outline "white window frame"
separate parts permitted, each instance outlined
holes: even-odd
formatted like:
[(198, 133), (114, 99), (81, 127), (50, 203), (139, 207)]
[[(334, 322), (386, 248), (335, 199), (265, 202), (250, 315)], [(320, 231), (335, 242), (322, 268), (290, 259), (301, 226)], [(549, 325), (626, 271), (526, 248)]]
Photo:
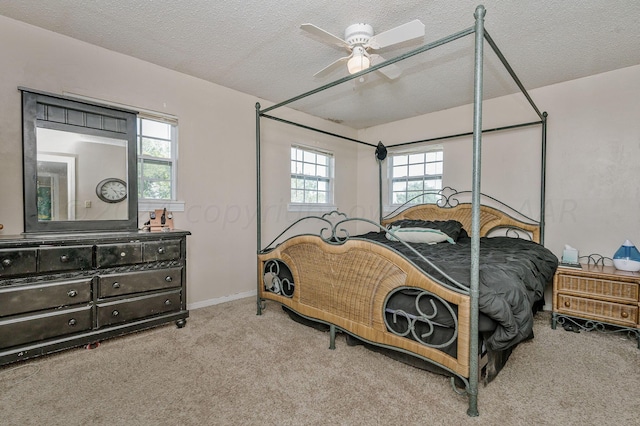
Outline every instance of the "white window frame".
[(155, 199), (142, 197), (142, 181), (139, 181), (139, 188), (138, 207), (140, 211), (149, 211), (162, 208), (166, 208), (171, 211), (184, 211), (184, 201), (177, 201), (177, 181), (178, 159), (178, 123), (176, 118), (168, 116), (162, 116), (146, 113), (138, 113), (138, 124), (143, 120), (147, 120), (165, 123), (171, 125), (171, 133), (170, 137), (171, 145), (171, 158), (157, 158), (141, 154), (140, 146), (142, 134), (139, 126), (137, 130), (137, 150), (138, 154), (137, 159), (137, 165), (139, 169), (144, 161), (159, 161), (171, 164), (171, 199)]
[[(418, 150), (408, 151), (402, 151), (389, 153), (388, 170), (388, 205), (391, 209), (403, 205), (412, 206), (410, 205), (419, 204), (424, 202), (419, 198), (409, 203), (403, 202), (394, 202), (394, 194), (401, 191), (394, 191), (394, 183), (403, 180), (408, 183), (410, 180), (423, 182), (423, 187), (425, 180), (440, 180), (439, 189), (436, 184), (434, 189), (428, 188), (427, 191), (437, 191), (443, 189), (444, 154), (443, 147), (439, 145)], [(407, 171), (406, 176), (403, 176), (394, 178), (394, 167), (395, 159), (402, 156), (407, 157), (407, 163), (406, 161)], [(424, 170), (424, 174), (411, 176), (408, 169), (412, 165), (417, 166), (421, 164)], [(437, 163), (440, 163), (440, 173), (429, 173), (426, 169), (428, 164), (435, 164), (437, 169)], [(411, 163), (411, 156), (425, 154), (425, 160)], [(436, 159), (435, 161), (426, 159), (426, 154), (440, 153), (440, 160)], [(410, 191), (407, 184), (404, 191), (407, 195), (407, 200), (411, 198), (408, 194)], [(427, 200), (427, 202), (435, 202), (438, 200), (434, 195), (433, 200)], [(405, 164), (395, 164), (395, 167), (401, 167)]]
[[(289, 165), (290, 169), (289, 180), (289, 198), (288, 211), (328, 211), (336, 209), (334, 202), (334, 185), (335, 157), (332, 152), (312, 147), (296, 144), (292, 144), (290, 150), (290, 154)], [(328, 159), (327, 164), (328, 170), (327, 177), (322, 177), (327, 183), (327, 202), (296, 202), (292, 201), (292, 191), (299, 189), (292, 186), (292, 179), (303, 177), (317, 178), (321, 178), (315, 175), (300, 173), (295, 173), (292, 168), (294, 161), (301, 161), (292, 159), (292, 153), (294, 149), (302, 151), (302, 153), (308, 153), (325, 156)], [(303, 163), (323, 166), (323, 164), (306, 162), (302, 159)]]

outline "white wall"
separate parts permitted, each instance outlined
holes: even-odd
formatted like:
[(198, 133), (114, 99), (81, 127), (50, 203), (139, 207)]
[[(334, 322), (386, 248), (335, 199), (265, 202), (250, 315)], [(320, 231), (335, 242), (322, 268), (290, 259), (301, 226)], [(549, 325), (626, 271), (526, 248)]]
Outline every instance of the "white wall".
[[(177, 116), (179, 120), (178, 198), (185, 201), (185, 211), (174, 214), (175, 227), (193, 232), (188, 239), (188, 304), (201, 306), (215, 300), (256, 290), (255, 102), (259, 100), (252, 96), (232, 90), (0, 16), (0, 55), (3, 59), (0, 76), (0, 179), (10, 184), (0, 185), (0, 222), (5, 226), (0, 235), (20, 234), (23, 230), (21, 104), (19, 86), (59, 94), (68, 92)], [(354, 156), (356, 151), (353, 147), (338, 164), (337, 176), (352, 184), (339, 188), (338, 201), (346, 203), (355, 202)], [(270, 130), (271, 143), (286, 148), (285, 159), (290, 155), (286, 144), (292, 141), (300, 142), (303, 137), (285, 126), (276, 126)], [(279, 152), (264, 165), (267, 183), (275, 188), (273, 170), (283, 165)], [(305, 136), (309, 144), (330, 147), (331, 143), (312, 136)], [(267, 203), (276, 204), (284, 195), (276, 193), (275, 200), (267, 198)], [(288, 184), (288, 162), (284, 167), (284, 185)], [(321, 125), (320, 120), (309, 118), (310, 124)], [(325, 130), (336, 131), (338, 125), (332, 125)]]
[(640, 197), (638, 181), (640, 173), (640, 65), (540, 89), (535, 94), (550, 112), (549, 137), (548, 202), (550, 206), (547, 216), (549, 247), (559, 254), (564, 243), (569, 243), (580, 250), (581, 254), (598, 253), (611, 257), (617, 249), (627, 238), (640, 245)]
[[(546, 223), (545, 245), (560, 257), (565, 242), (577, 248), (581, 254), (597, 253), (610, 257), (626, 238), (640, 245), (640, 118), (640, 65), (529, 91), (540, 110), (548, 112)], [(540, 166), (539, 129), (515, 130), (483, 137), (482, 190), (538, 218)], [(376, 138), (390, 144), (461, 132), (470, 131), (472, 126), (472, 106), (465, 106), (420, 117), (362, 130), (360, 137), (365, 140)], [(445, 157), (444, 184), (454, 186), (457, 190), (470, 189), (472, 158), (470, 138), (444, 142)], [(528, 105), (521, 94), (485, 101), (483, 128), (533, 121), (537, 118), (528, 111)], [(375, 170), (373, 165), (365, 162), (359, 166), (359, 204), (376, 205), (368, 185), (365, 181)]]

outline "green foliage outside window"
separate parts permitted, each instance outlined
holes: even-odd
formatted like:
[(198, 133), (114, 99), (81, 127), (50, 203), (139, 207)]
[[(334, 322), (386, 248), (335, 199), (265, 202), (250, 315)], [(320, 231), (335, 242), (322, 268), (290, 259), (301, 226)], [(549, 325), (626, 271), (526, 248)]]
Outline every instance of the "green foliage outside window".
[(174, 126), (168, 123), (141, 118), (138, 119), (138, 168), (139, 198), (146, 199), (169, 200), (173, 199), (174, 166), (175, 138), (175, 131)]

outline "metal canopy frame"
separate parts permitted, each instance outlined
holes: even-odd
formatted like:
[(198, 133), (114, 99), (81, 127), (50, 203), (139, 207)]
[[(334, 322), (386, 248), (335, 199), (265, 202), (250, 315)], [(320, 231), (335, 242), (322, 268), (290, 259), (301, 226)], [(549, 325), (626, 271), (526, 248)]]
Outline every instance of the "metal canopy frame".
[[(474, 82), (474, 98), (473, 131), (391, 145), (387, 148), (444, 140), (466, 136), (473, 136), (472, 185), (471, 275), (471, 280), (469, 289), (471, 312), (471, 319), (469, 387), (466, 391), (469, 397), (468, 416), (479, 416), (477, 404), (479, 367), (477, 355), (479, 351), (478, 321), (480, 229), (481, 163), (482, 134), (492, 132), (537, 125), (541, 125), (541, 171), (540, 224), (541, 232), (540, 243), (544, 244), (547, 123), (547, 113), (540, 111), (494, 41), (483, 26), (486, 10), (482, 4), (475, 9), (475, 25), (471, 27), (417, 48), (397, 57), (385, 61), (357, 73), (347, 76), (264, 109), (256, 102), (256, 163), (257, 195), (257, 252), (262, 251), (261, 210), (261, 152), (260, 125), (262, 117), (349, 141), (377, 148), (378, 145), (276, 117), (267, 113), (277, 109), (375, 71), (379, 69), (475, 33)], [(484, 40), (491, 47), (540, 120), (495, 128), (482, 130)], [(377, 160), (379, 164), (379, 182), (380, 216), (382, 219), (382, 195), (381, 160)]]

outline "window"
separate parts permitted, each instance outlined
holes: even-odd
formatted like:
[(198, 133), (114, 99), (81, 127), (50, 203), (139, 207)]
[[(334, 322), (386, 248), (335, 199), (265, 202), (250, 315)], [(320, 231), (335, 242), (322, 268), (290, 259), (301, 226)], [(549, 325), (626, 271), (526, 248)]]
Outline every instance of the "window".
[(138, 156), (138, 191), (140, 200), (176, 200), (175, 190), (176, 160), (177, 155), (176, 138), (177, 129), (175, 125), (166, 122), (138, 117), (138, 124), (137, 150)]
[(291, 146), (291, 203), (306, 204), (333, 204), (333, 155), (330, 153), (297, 146)]
[(390, 173), (391, 203), (396, 205), (405, 203), (414, 204), (432, 202), (436, 202), (439, 197), (435, 194), (431, 194), (420, 197), (425, 191), (437, 191), (442, 189), (443, 153), (442, 149), (432, 149), (428, 151), (398, 154), (391, 155), (390, 168)]

